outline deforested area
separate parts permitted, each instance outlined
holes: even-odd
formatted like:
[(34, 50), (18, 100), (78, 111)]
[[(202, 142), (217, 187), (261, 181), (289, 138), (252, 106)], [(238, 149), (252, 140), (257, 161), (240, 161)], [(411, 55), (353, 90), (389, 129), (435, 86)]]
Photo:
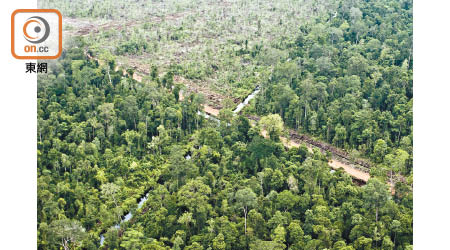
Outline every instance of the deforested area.
[(333, 249), (358, 250), (413, 249), (413, 163), (412, 106), (413, 101), (412, 0), (360, 0), (236, 0), (232, 1), (190, 0), (170, 1), (116, 0), (97, 1), (87, 0), (38, 0), (38, 7), (57, 9), (63, 14), (63, 54), (58, 60), (48, 61), (49, 74), (38, 75), (38, 127), (37, 131), (38, 177), (38, 249), (253, 249)]

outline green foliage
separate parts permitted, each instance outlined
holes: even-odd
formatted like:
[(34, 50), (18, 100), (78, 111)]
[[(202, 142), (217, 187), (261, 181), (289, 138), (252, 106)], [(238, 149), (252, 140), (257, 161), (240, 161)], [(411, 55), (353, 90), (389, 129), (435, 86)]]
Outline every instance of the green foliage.
[(50, 237), (48, 238), (56, 244), (59, 244), (66, 249), (79, 246), (81, 242), (86, 236), (85, 230), (79, 222), (75, 220), (63, 219), (59, 219), (61, 220), (56, 220), (52, 222), (49, 226), (49, 231)]
[[(360, 151), (363, 156), (370, 157), (377, 163), (381, 163), (383, 156), (401, 146), (401, 142), (410, 137), (412, 132), (412, 29), (411, 8), (390, 2), (392, 12), (387, 13), (383, 7), (385, 2), (373, 0), (354, 3), (340, 3), (332, 13), (333, 17), (318, 18), (313, 21), (302, 25), (295, 43), (285, 49), (290, 55), (287, 61), (279, 60), (267, 81), (262, 84), (263, 94), (257, 98), (255, 108), (258, 114), (278, 113), (287, 126), (310, 134), (344, 149)], [(396, 28), (391, 25), (390, 20), (395, 20)]]
[(378, 213), (379, 209), (385, 205), (390, 196), (387, 185), (381, 181), (375, 178), (371, 178), (367, 184), (364, 188), (363, 195), (363, 197), (366, 203), (364, 204), (369, 208), (375, 208), (376, 212), (376, 221), (378, 221)]
[(266, 116), (262, 117), (259, 123), (263, 130), (267, 131), (268, 134), (272, 140), (278, 141), (282, 131), (283, 131), (283, 122), (280, 116), (276, 114)]
[[(385, 183), (390, 172), (392, 178), (402, 175), (412, 180), (412, 41), (411, 3), (390, 1), (331, 1), (326, 3), (290, 1), (236, 1), (225, 4), (215, 1), (103, 1), (44, 1), (40, 5), (59, 9), (78, 26), (81, 17), (100, 24), (104, 27), (82, 38), (68, 39), (62, 57), (49, 63), (49, 73), (38, 76), (38, 179), (37, 206), (38, 249), (259, 249), (412, 249), (412, 182), (396, 182), (394, 197)], [(359, 187), (341, 170), (330, 172), (326, 157), (319, 151), (309, 152), (305, 145), (286, 149), (280, 140), (285, 126), (303, 132), (361, 156), (368, 157), (377, 165), (372, 169), (375, 174), (364, 187)], [(220, 113), (221, 125), (210, 122), (197, 114), (205, 100), (202, 95), (181, 93), (180, 75), (190, 79), (202, 80), (194, 83), (227, 95)], [(248, 94), (257, 84), (261, 91), (240, 116), (231, 113), (235, 100)], [(254, 113), (263, 117), (255, 128), (246, 116)], [(134, 215), (131, 219), (114, 227), (128, 211)], [(143, 74), (143, 81), (132, 79), (135, 73)], [(146, 194), (148, 198), (139, 208), (137, 203)], [(100, 234), (106, 238), (102, 248), (99, 243)], [(267, 138), (260, 135), (260, 129), (267, 131)]]

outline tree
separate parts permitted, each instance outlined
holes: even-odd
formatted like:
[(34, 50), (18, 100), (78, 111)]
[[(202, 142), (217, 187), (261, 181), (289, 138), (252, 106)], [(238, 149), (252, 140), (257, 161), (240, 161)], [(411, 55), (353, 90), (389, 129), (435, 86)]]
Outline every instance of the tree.
[(114, 70), (115, 66), (115, 56), (113, 55), (108, 51), (103, 51), (99, 56), (100, 60), (104, 61), (105, 63), (102, 68), (104, 68), (105, 69), (108, 76), (108, 80), (111, 86), (113, 84), (111, 78), (110, 70)]
[(144, 244), (144, 235), (142, 232), (132, 229), (125, 231), (122, 242), (120, 245), (122, 247), (128, 250), (136, 250), (141, 249)]
[(157, 152), (160, 154), (162, 153), (162, 149), (168, 144), (170, 143), (170, 139), (171, 139), (163, 125), (159, 125), (157, 128), (158, 134), (158, 136), (152, 136), (152, 138), (151, 142), (147, 144), (147, 146), (148, 148)]
[(335, 27), (331, 27), (329, 32), (330, 36), (330, 40), (332, 44), (332, 46), (335, 42), (339, 42), (342, 39), (343, 35), (343, 33), (341, 29)]
[(284, 209), (285, 212), (292, 209), (298, 202), (299, 198), (288, 190), (285, 190), (278, 194), (277, 198), (277, 202), (280, 208)]
[(105, 134), (109, 126), (113, 120), (115, 116), (114, 104), (112, 103), (105, 103), (98, 106), (99, 115), (102, 121), (104, 121), (104, 122)]
[(155, 239), (154, 239), (149, 243), (146, 244), (140, 249), (145, 250), (169, 250), (170, 248), (166, 246), (165, 245), (164, 243)]
[(199, 129), (197, 136), (198, 143), (201, 145), (207, 145), (216, 150), (220, 149), (223, 143), (223, 139), (219, 132), (215, 129), (211, 128), (205, 128), (200, 130)]
[(372, 239), (361, 236), (354, 242), (354, 246), (356, 250), (371, 250), (372, 248)]
[(188, 212), (184, 212), (180, 217), (179, 216), (178, 223), (185, 225), (187, 232), (191, 231), (188, 229), (190, 228), (189, 225), (192, 224), (190, 223), (195, 224), (195, 220), (192, 217), (192, 213)]
[(184, 177), (188, 176), (189, 170), (190, 170), (188, 162), (186, 161), (184, 157), (184, 152), (183, 150), (180, 146), (177, 145), (173, 146), (170, 152), (169, 159), (169, 163), (170, 163), (169, 167), (170, 175), (172, 175), (172, 179), (176, 180), (176, 184), (177, 190), (181, 182), (183, 185), (183, 177)]
[(317, 66), (322, 75), (328, 75), (331, 70), (332, 70), (333, 66), (333, 64), (330, 57), (322, 56), (316, 60)]
[(290, 175), (287, 180), (287, 183), (291, 192), (296, 193), (298, 193), (299, 189), (298, 188), (298, 182), (296, 178), (292, 175)]
[(243, 188), (245, 189), (238, 190), (235, 195), (236, 202), (236, 206), (241, 209), (243, 209), (245, 222), (245, 227), (244, 231), (246, 235), (247, 233), (247, 214), (249, 210), (249, 208), (256, 206), (256, 194), (249, 188)]
[(173, 243), (174, 243), (174, 245), (173, 249), (176, 250), (181, 250), (183, 245), (184, 245), (184, 241), (183, 240), (180, 236), (176, 236), (176, 237)]
[(288, 229), (288, 244), (294, 249), (302, 249), (303, 247), (303, 242), (304, 232), (300, 225), (299, 221), (293, 221), (289, 224)]
[(349, 59), (348, 66), (348, 73), (352, 75), (356, 75), (361, 77), (365, 77), (365, 72), (367, 71), (368, 67), (367, 60), (363, 57), (360, 55), (356, 56), (354, 56)]
[(202, 250), (204, 249), (202, 245), (201, 245), (197, 242), (193, 242), (193, 243), (185, 248), (185, 250)]
[(397, 236), (397, 235), (400, 231), (401, 233), (401, 222), (397, 220), (393, 220), (391, 226), (391, 230), (394, 234), (394, 241), (393, 243), (395, 247)]
[(219, 111), (219, 118), (221, 122), (222, 127), (224, 127), (224, 129), (227, 129), (229, 126), (233, 118), (234, 113), (233, 112), (231, 109), (223, 108)]
[(213, 240), (213, 249), (216, 250), (225, 250), (226, 248), (226, 244), (224, 240), (224, 235), (221, 233), (219, 233)]
[[(285, 116), (284, 114), (287, 109), (288, 111), (288, 108), (290, 104), (293, 100), (298, 99), (298, 98), (293, 90), (287, 85), (281, 84), (279, 84), (275, 86), (274, 93), (275, 94), (274, 98), (276, 109), (280, 114), (280, 118)], [(289, 79), (289, 83), (291, 83), (292, 79)]]
[(256, 209), (251, 209), (248, 213), (248, 223), (249, 227), (251, 227), (255, 233), (255, 235), (259, 238), (264, 238), (265, 234), (267, 233), (266, 230), (266, 222), (264, 219), (263, 215), (255, 210)]
[(273, 234), (272, 235), (272, 239), (273, 241), (284, 245), (284, 244), (286, 240), (286, 233), (285, 229), (282, 225), (278, 225), (275, 229)]
[(123, 115), (128, 123), (126, 124), (131, 124), (135, 125), (132, 127), (135, 129), (137, 129), (137, 123), (136, 121), (138, 117), (138, 112), (139, 108), (137, 104), (137, 100), (135, 96), (131, 95), (129, 95), (124, 100), (122, 109), (123, 111)]
[(85, 62), (82, 60), (73, 60), (71, 64), (72, 75), (74, 80), (79, 84), (83, 83), (83, 79), (84, 80), (81, 75), (81, 70), (84, 65)]
[(383, 250), (393, 250), (395, 246), (393, 242), (392, 244), (391, 238), (390, 240), (389, 236), (385, 236), (383, 239), (382, 245), (381, 248)]
[(155, 81), (157, 79), (158, 75), (158, 69), (156, 65), (152, 65), (151, 68), (151, 74), (150, 72), (151, 79)]
[(282, 131), (283, 131), (283, 122), (281, 118), (278, 114), (270, 114), (272, 115), (263, 116), (259, 122), (260, 126), (262, 127), (265, 132), (266, 130), (268, 134), (272, 140), (277, 141), (278, 141)]
[(133, 130), (126, 130), (122, 135), (127, 143), (128, 145), (128, 149), (131, 156), (132, 153), (132, 148), (136, 141), (139, 137), (139, 133)]
[(363, 198), (365, 201), (365, 206), (368, 208), (375, 208), (375, 214), (376, 222), (378, 222), (378, 218), (379, 208), (383, 207), (386, 203), (389, 198), (390, 197), (388, 188), (385, 183), (381, 181), (376, 178), (371, 178), (363, 189)]
[(198, 179), (194, 180), (190, 180), (186, 185), (182, 186), (178, 192), (177, 198), (179, 206), (183, 206), (187, 208), (196, 218), (199, 226), (203, 222), (199, 220), (199, 216), (206, 213), (210, 210), (211, 205), (208, 204), (208, 197), (211, 193), (210, 186), (205, 185), (201, 180)]
[(277, 210), (273, 216), (268, 221), (267, 225), (273, 230), (280, 225), (283, 226), (287, 225), (288, 219), (288, 218), (279, 211)]
[[(69, 42), (62, 57), (49, 63), (49, 73), (38, 76), (37, 209), (37, 249), (98, 249), (98, 234), (104, 235), (103, 248), (155, 250), (208, 249), (300, 250), (411, 249), (413, 241), (412, 146), (413, 105), (412, 0), (330, 1), (305, 1), (299, 5), (282, 1), (274, 5), (267, 0), (231, 1), (226, 7), (216, 1), (200, 1), (196, 4), (181, 4), (176, 1), (164, 1), (165, 16), (156, 22), (133, 23), (158, 10), (159, 1), (138, 1), (120, 0), (80, 4), (60, 4), (56, 7), (54, 1), (44, 1), (49, 8), (57, 7), (73, 18), (125, 20), (134, 27), (126, 29), (114, 24)], [(371, 179), (380, 177), (378, 185), (372, 181), (362, 186), (355, 185), (345, 169), (332, 171), (320, 149), (345, 156), (349, 166), (364, 159), (371, 167)], [(63, 246), (53, 223), (60, 220), (76, 221), (85, 230), (83, 239), (74, 239)], [(206, 99), (202, 92), (217, 105), (222, 106), (219, 126), (198, 115)], [(404, 181), (396, 183), (394, 199), (390, 198), (387, 184), (387, 202), (376, 186), (386, 184), (385, 175), (390, 169), (393, 183), (398, 173)], [(192, 29), (199, 20), (195, 12), (215, 8), (219, 3), (219, 14), (208, 16), (200, 29), (212, 34), (204, 36)], [(232, 113), (235, 103), (257, 87), (258, 93), (240, 115)], [(126, 60), (126, 54), (117, 58), (122, 67), (116, 67), (113, 55), (96, 46), (103, 41), (114, 46), (105, 50), (116, 54), (129, 53), (133, 60)], [(288, 139), (305, 141), (319, 148), (309, 151), (305, 145), (286, 149), (283, 145)], [(250, 30), (259, 27), (259, 37), (239, 35), (239, 29)], [(122, 209), (130, 212), (123, 223), (116, 227), (124, 214)], [(77, 25), (70, 35), (87, 31)], [(189, 44), (180, 52), (175, 45), (180, 42)], [(289, 135), (291, 128), (305, 135)], [(142, 79), (132, 79), (133, 72), (132, 67)], [(208, 44), (204, 50), (197, 42)], [(297, 26), (298, 20), (310, 20)], [(211, 33), (225, 29), (222, 35)], [(143, 52), (148, 56), (132, 56)], [(185, 86), (190, 93), (181, 93)], [(250, 197), (238, 199), (240, 189), (243, 197)], [(178, 27), (173, 27), (174, 17)]]
[(409, 158), (409, 154), (405, 151), (401, 149), (396, 149), (395, 153), (386, 155), (385, 158), (386, 165), (389, 166), (390, 174), (390, 182), (395, 185), (393, 182), (393, 172), (397, 173), (401, 172), (405, 172), (406, 167), (406, 163)]
[(266, 159), (267, 158), (272, 155), (275, 149), (274, 144), (272, 141), (264, 139), (259, 136), (255, 136), (252, 141), (248, 146), (248, 149), (251, 153), (251, 157), (253, 161), (257, 163), (257, 166), (253, 166), (254, 168), (254, 172), (258, 171), (261, 164), (261, 161)]
[(112, 249), (119, 248), (119, 229), (115, 228), (116, 227), (112, 227), (104, 234), (105, 240), (105, 244), (109, 246), (108, 247)]
[(174, 90), (172, 90), (176, 101), (178, 102), (180, 98), (181, 86), (180, 84), (176, 84), (173, 89)]
[(250, 250), (283, 250), (287, 247), (285, 245), (274, 241), (263, 241), (258, 239), (258, 240), (250, 244)]
[(251, 127), (251, 125), (249, 119), (244, 116), (239, 115), (234, 118), (232, 122), (232, 129), (235, 130), (236, 135), (235, 136), (237, 140), (241, 140), (244, 142), (248, 142), (250, 138), (249, 137), (248, 133)]
[(334, 250), (354, 250), (353, 247), (350, 246), (351, 249), (348, 249), (347, 245), (346, 245), (345, 241), (339, 241), (335, 242), (332, 249)]
[(350, 14), (349, 14), (353, 23), (354, 23), (362, 18), (362, 13), (360, 9), (355, 7), (352, 7), (350, 10)]
[(118, 205), (117, 201), (117, 197), (120, 193), (120, 187), (117, 185), (113, 183), (107, 183), (101, 185), (101, 189), (102, 197), (108, 200), (109, 201), (113, 201), (114, 205), (116, 206)]
[(385, 154), (387, 150), (387, 146), (386, 142), (382, 139), (378, 139), (375, 143), (372, 156), (375, 160), (377, 163), (381, 163), (383, 161)]
[(66, 250), (72, 249), (78, 247), (82, 240), (86, 237), (86, 233), (80, 222), (75, 220), (66, 219), (57, 220), (53, 221), (50, 225), (50, 232), (51, 238), (54, 242), (54, 243), (59, 244)]
[(344, 143), (347, 137), (347, 132), (345, 127), (339, 124), (336, 128), (336, 133), (334, 138), (333, 141), (337, 146), (343, 146)]

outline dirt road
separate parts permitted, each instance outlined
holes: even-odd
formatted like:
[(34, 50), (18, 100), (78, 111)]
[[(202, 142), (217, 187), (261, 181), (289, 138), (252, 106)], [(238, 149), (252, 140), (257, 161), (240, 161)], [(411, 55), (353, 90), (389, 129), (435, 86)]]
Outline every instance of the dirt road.
[[(337, 159), (333, 159), (328, 162), (328, 165), (332, 168), (336, 170), (340, 168), (343, 168), (343, 170), (355, 179), (365, 182), (367, 182), (368, 181), (370, 177), (369, 173), (367, 173), (352, 167), (349, 165)], [(298, 147), (302, 144), (299, 143), (294, 140), (290, 140), (284, 137), (279, 137), (282, 142), (287, 148)], [(268, 136), (267, 131), (263, 130), (262, 129), (261, 133), (263, 137), (268, 138)], [(312, 153), (313, 152), (312, 147), (313, 146), (307, 145), (308, 149), (308, 151)]]
[(335, 159), (336, 160), (330, 160), (328, 163), (328, 164), (331, 168), (336, 169), (343, 168), (345, 172), (346, 172), (354, 178), (360, 180), (364, 182), (366, 182), (369, 180), (370, 176), (370, 174), (357, 169), (353, 168), (342, 162)]

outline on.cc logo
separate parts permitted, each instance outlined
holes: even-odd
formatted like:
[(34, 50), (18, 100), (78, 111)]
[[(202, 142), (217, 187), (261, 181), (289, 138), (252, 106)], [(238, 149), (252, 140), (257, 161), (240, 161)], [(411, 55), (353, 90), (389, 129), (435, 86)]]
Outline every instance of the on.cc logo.
[(16, 9), (11, 15), (11, 52), (13, 57), (17, 59), (56, 59), (62, 54), (62, 15), (57, 9)]
[[(23, 31), (25, 39), (31, 43), (36, 44), (44, 42), (48, 37), (50, 33), (50, 27), (48, 23), (44, 18), (38, 16), (35, 16), (28, 18), (23, 27)], [(32, 32), (35, 34), (28, 34), (30, 33), (30, 27)]]

